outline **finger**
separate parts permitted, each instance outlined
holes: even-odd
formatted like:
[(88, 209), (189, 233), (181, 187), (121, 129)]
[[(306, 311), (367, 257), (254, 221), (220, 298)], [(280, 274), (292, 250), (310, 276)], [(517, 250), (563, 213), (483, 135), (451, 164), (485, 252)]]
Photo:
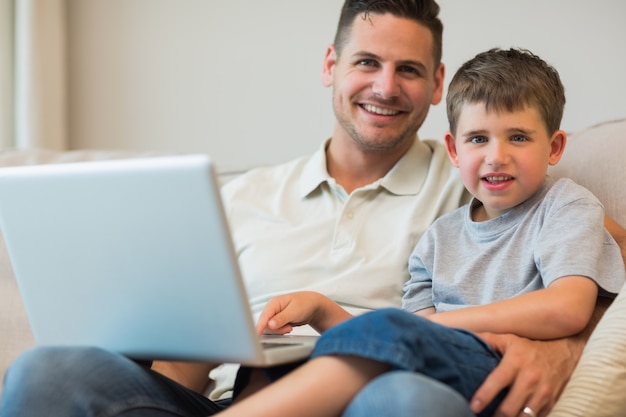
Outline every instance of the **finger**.
[(275, 298), (271, 298), (268, 302), (261, 313), (258, 319), (257, 324), (257, 334), (263, 334), (268, 328), (268, 323), (273, 320), (277, 313), (279, 313), (282, 309), (282, 304), (279, 299)]
[(286, 325), (275, 328), (272, 328), (268, 327), (265, 332), (265, 334), (270, 334), (281, 335), (289, 333), (293, 330), (293, 326), (292, 326), (288, 324)]
[(293, 312), (287, 308), (276, 312), (272, 317), (268, 319), (267, 328), (275, 332), (285, 332), (281, 329), (289, 328), (287, 332), (292, 330), (293, 326), (300, 324), (292, 319)]
[(535, 395), (541, 376), (540, 372), (532, 371), (522, 370), (518, 375), (498, 409), (496, 413), (497, 416), (516, 416), (523, 412), (524, 408), (528, 407), (538, 415), (545, 405), (545, 399), (541, 399), (541, 395)]
[[(473, 412), (477, 414), (483, 411), (485, 407), (491, 403), (501, 391), (512, 384), (518, 373), (519, 366), (505, 355), (497, 367), (487, 376), (470, 401), (470, 406)], [(507, 335), (488, 333), (481, 333), (477, 335), (499, 353), (503, 354), (511, 340)]]
[[(549, 384), (541, 383), (537, 386), (534, 386), (529, 397), (524, 404), (522, 411), (527, 408), (528, 408), (535, 413), (537, 417), (543, 417), (547, 416), (555, 404), (556, 400), (553, 389), (551, 388)], [(529, 413), (525, 413), (526, 417)]]
[[(530, 407), (531, 403), (529, 399), (528, 391), (523, 389), (516, 389), (517, 383), (509, 391), (503, 401), (502, 401), (493, 416), (504, 417), (514, 417), (520, 415), (525, 407)], [(539, 410), (539, 407), (533, 405), (532, 410)]]
[(501, 363), (489, 374), (482, 384), (474, 394), (470, 402), (470, 407), (475, 414), (478, 414), (483, 411), (485, 407), (491, 403), (501, 391), (513, 383), (514, 380), (517, 373), (516, 368), (504, 366)]
[(478, 336), (495, 350), (501, 354), (505, 351), (507, 346), (511, 343), (512, 339), (511, 335), (505, 334), (483, 333), (478, 333)]

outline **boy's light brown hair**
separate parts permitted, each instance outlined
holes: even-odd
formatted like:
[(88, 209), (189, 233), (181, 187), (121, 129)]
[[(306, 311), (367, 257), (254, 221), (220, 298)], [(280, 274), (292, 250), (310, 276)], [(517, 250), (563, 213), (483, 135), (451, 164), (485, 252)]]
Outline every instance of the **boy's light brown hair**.
[(559, 129), (565, 105), (565, 93), (558, 72), (543, 60), (528, 50), (515, 48), (506, 50), (496, 48), (478, 54), (459, 68), (449, 85), (446, 101), (450, 132), (455, 136), (458, 121), (463, 105), (481, 103), (489, 110), (513, 112), (529, 107), (537, 108), (549, 135)]

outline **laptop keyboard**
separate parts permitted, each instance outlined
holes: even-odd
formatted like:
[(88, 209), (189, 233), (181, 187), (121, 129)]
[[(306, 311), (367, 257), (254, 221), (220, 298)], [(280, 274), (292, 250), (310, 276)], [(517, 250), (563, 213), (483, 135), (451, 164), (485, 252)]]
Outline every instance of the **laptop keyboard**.
[(299, 345), (302, 343), (284, 343), (266, 342), (262, 342), (262, 345), (264, 349), (270, 349), (279, 347), (290, 346)]

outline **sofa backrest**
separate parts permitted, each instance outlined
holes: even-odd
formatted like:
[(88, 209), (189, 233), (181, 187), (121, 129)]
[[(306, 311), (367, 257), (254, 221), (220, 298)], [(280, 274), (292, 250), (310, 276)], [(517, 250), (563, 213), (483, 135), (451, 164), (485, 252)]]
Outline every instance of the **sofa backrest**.
[(606, 213), (619, 223), (622, 227), (626, 227), (626, 119), (621, 119), (601, 123), (570, 135), (561, 161), (549, 170), (550, 175), (556, 177), (568, 177), (592, 191), (604, 205)]

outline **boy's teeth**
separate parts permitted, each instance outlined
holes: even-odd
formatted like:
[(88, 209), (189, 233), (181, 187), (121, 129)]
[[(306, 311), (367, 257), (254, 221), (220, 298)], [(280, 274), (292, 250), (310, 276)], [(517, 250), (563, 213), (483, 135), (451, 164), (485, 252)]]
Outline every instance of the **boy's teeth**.
[(507, 176), (489, 176), (491, 177), (486, 177), (486, 180), (490, 182), (503, 181), (508, 180), (511, 178)]

